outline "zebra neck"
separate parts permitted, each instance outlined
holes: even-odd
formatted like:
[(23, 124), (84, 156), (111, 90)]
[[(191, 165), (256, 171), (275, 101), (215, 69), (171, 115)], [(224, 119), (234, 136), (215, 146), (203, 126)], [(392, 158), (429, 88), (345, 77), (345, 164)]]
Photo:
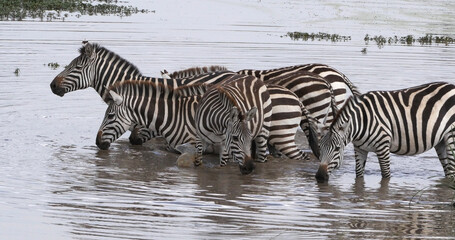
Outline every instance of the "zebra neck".
[(93, 81), (92, 85), (102, 98), (104, 99), (106, 90), (115, 83), (122, 82), (126, 80), (135, 80), (139, 79), (142, 75), (138, 68), (134, 65), (116, 54), (105, 49), (100, 49), (100, 52), (96, 53), (99, 57), (96, 61), (95, 67), (93, 71), (96, 72), (94, 81)]

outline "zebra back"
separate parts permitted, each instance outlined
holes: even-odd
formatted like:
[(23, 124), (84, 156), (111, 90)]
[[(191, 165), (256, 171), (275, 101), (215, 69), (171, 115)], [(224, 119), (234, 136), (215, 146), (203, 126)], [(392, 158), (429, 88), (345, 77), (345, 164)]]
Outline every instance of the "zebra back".
[(356, 86), (342, 73), (334, 68), (329, 66), (325, 64), (311, 63), (313, 64), (308, 64), (291, 66), (285, 67), (266, 70), (260, 70), (246, 69), (238, 71), (237, 73), (255, 76), (262, 80), (266, 82), (275, 78), (291, 74), (295, 74), (301, 72), (309, 72), (314, 73), (320, 76), (326, 80), (330, 83), (334, 85), (335, 92), (333, 92), (337, 95), (341, 95), (347, 93), (345, 88), (343, 92), (342, 86), (335, 86), (338, 84), (342, 84), (348, 87), (352, 93), (352, 94), (356, 96), (361, 95)]
[(168, 71), (164, 69), (161, 73), (166, 75), (170, 78), (178, 79), (191, 77), (206, 73), (216, 72), (223, 71), (228, 71), (227, 67), (216, 65), (211, 65), (213, 66), (194, 67), (182, 70), (176, 71), (172, 73), (168, 73)]

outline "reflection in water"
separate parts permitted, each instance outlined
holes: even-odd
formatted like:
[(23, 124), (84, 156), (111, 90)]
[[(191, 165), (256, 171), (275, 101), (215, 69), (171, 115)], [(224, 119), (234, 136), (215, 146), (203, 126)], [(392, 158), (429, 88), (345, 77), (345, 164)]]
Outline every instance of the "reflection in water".
[[(453, 34), (454, 6), (446, 1), (434, 1), (430, 4), (397, 0), (392, 2), (335, 1), (331, 2), (279, 1), (275, 2), (259, 1), (143, 1), (131, 0), (131, 5), (156, 10), (155, 14), (140, 14), (126, 18), (100, 16), (69, 18), (64, 22), (3, 22), (0, 26), (0, 65), (0, 156), (0, 239), (32, 239), (43, 235), (51, 239), (161, 239), (165, 238), (206, 239), (246, 238), (269, 239), (316, 239), (455, 238), (453, 191), (443, 186), (443, 172), (433, 152), (415, 157), (391, 156), (392, 179), (381, 180), (379, 165), (373, 153), (368, 159), (364, 179), (355, 179), (353, 148), (347, 148), (343, 165), (334, 173), (329, 183), (319, 184), (313, 178), (318, 165), (316, 160), (305, 162), (277, 159), (259, 165), (252, 175), (242, 176), (235, 164), (220, 168), (216, 156), (209, 156), (200, 168), (178, 168), (175, 163), (178, 155), (164, 151), (163, 140), (131, 147), (126, 136), (114, 143), (109, 151), (100, 151), (95, 144), (96, 134), (107, 106), (92, 89), (75, 92), (61, 98), (51, 94), (49, 83), (61, 69), (53, 70), (46, 66), (52, 61), (63, 66), (76, 55), (81, 40), (97, 41), (137, 65), (145, 75), (157, 76), (163, 68), (174, 70), (200, 65), (219, 64), (234, 70), (249, 68), (264, 69), (315, 62), (326, 63), (343, 72), (364, 91), (378, 89), (391, 90), (433, 81), (452, 81), (455, 69), (455, 47), (438, 45), (426, 46), (386, 46), (381, 49), (363, 42), (365, 34), (399, 35), (432, 33)], [(353, 36), (351, 41), (342, 43), (293, 41), (281, 36), (290, 31), (324, 32)], [(20, 69), (19, 77), (13, 74), (16, 68)], [(359, 52), (368, 47), (367, 54)]]

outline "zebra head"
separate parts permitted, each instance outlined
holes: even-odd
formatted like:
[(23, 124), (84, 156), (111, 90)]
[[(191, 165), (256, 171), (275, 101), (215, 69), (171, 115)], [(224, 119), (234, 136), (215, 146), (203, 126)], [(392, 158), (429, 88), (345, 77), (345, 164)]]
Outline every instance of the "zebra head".
[(53, 93), (59, 96), (64, 96), (64, 94), (75, 90), (87, 88), (93, 86), (94, 82), (95, 72), (95, 65), (96, 55), (95, 46), (91, 44), (84, 41), (83, 43), (84, 45), (79, 51), (80, 55), (71, 61), (71, 62), (62, 72), (58, 74), (50, 84), (50, 87)]
[(240, 170), (242, 174), (247, 174), (251, 173), (254, 169), (254, 165), (252, 156), (251, 152), (252, 146), (253, 136), (248, 126), (248, 122), (251, 121), (256, 114), (258, 108), (253, 107), (242, 116), (242, 115), (237, 107), (233, 107), (231, 110), (230, 115), (227, 126), (225, 137), (224, 153), (222, 153), (223, 157), (228, 158), (232, 156), (233, 159), (239, 163)]
[(104, 119), (99, 129), (96, 140), (96, 144), (100, 149), (105, 150), (109, 148), (111, 143), (117, 139), (130, 128), (131, 123), (130, 119), (126, 113), (126, 108), (123, 104), (124, 98), (112, 90), (109, 90), (109, 95), (107, 99), (108, 107), (106, 111)]
[(338, 116), (327, 131), (323, 136), (320, 141), (319, 145), (319, 153), (320, 165), (316, 175), (317, 182), (325, 182), (329, 180), (329, 174), (335, 169), (339, 168), (342, 163), (343, 159), (343, 155), (344, 149), (347, 144), (348, 135), (350, 130), (349, 119), (345, 118), (342, 116)]

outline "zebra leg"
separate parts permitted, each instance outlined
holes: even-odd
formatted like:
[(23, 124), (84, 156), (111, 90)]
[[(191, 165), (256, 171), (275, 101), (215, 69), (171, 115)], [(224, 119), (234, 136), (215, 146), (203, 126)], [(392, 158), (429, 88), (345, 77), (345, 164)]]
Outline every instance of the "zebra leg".
[(200, 166), (202, 163), (203, 146), (203, 144), (202, 140), (198, 139), (195, 142), (196, 152), (196, 156), (194, 161), (194, 165), (196, 166)]
[(442, 165), (445, 176), (447, 176), (449, 175), (448, 166), (448, 154), (450, 154), (448, 147), (449, 148), (450, 148), (446, 139), (443, 140), (435, 146), (435, 149), (441, 164)]
[(268, 142), (267, 146), (269, 150), (269, 154), (276, 158), (277, 158), (281, 157), (281, 153), (275, 148), (275, 146), (269, 143)]
[(384, 147), (375, 153), (377, 154), (381, 170), (382, 177), (385, 178), (390, 178), (391, 175), (390, 170), (390, 151), (389, 144), (381, 145)]
[(436, 150), (441, 163), (444, 170), (445, 176), (451, 180), (451, 181), (455, 181), (455, 130), (451, 130), (444, 136), (444, 140), (439, 143), (435, 147)]
[(133, 145), (141, 145), (149, 140), (154, 137), (154, 135), (149, 129), (145, 128), (137, 127), (133, 127), (135, 128), (131, 130), (131, 134), (129, 138), (130, 143)]
[(356, 177), (358, 178), (362, 178), (364, 175), (364, 171), (368, 152), (357, 147), (354, 147), (355, 156), (356, 168)]
[(256, 145), (256, 153), (257, 158), (255, 158), (255, 161), (262, 162), (266, 162), (267, 160), (266, 155), (267, 157), (267, 137), (263, 136), (265, 135), (259, 134), (254, 140), (254, 141)]
[(292, 139), (288, 141), (279, 142), (275, 142), (271, 143), (275, 149), (282, 153), (287, 157), (290, 159), (297, 160), (309, 160), (309, 156), (298, 148), (295, 143), (295, 139)]

